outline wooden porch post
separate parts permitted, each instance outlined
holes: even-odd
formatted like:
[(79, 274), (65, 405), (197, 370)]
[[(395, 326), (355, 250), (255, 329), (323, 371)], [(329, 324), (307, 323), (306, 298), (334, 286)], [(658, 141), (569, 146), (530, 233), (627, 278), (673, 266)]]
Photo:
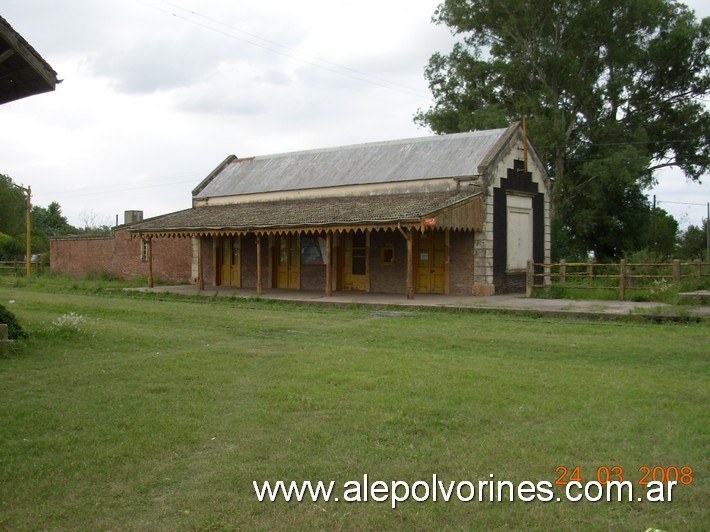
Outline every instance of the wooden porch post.
[(403, 230), (400, 227), (400, 231), (406, 239), (407, 253), (406, 287), (406, 293), (407, 299), (414, 299), (413, 269), (413, 235), (411, 229)]
[(366, 243), (366, 282), (365, 291), (369, 293), (371, 284), (370, 283), (371, 274), (370, 261), (370, 236), (371, 232), (368, 228), (366, 231), (365, 229)]
[(445, 280), (444, 295), (450, 295), (450, 259), (451, 255), (450, 250), (450, 229), (446, 228), (445, 231), (445, 247), (444, 252), (445, 256), (444, 267), (444, 274)]
[(526, 297), (528, 298), (532, 297), (534, 289), (535, 278), (534, 271), (534, 262), (528, 259), (526, 269)]
[(257, 275), (257, 287), (256, 285), (257, 294), (261, 294), (263, 289), (262, 279), (261, 264), (261, 235), (257, 234), (256, 237), (256, 251), (257, 255), (256, 259)]
[(325, 259), (326, 263), (326, 278), (325, 295), (329, 297), (332, 296), (332, 254), (332, 231), (328, 231), (326, 234), (326, 255)]
[(154, 288), (153, 267), (152, 241), (152, 235), (147, 237), (145, 241), (147, 246), (148, 272), (148, 288)]
[(204, 273), (203, 258), (202, 243), (202, 239), (201, 235), (197, 235), (198, 253), (198, 290), (203, 292), (204, 288)]
[(274, 288), (274, 249), (275, 243), (273, 234), (269, 234), (267, 247), (268, 247), (267, 260), (267, 288)]

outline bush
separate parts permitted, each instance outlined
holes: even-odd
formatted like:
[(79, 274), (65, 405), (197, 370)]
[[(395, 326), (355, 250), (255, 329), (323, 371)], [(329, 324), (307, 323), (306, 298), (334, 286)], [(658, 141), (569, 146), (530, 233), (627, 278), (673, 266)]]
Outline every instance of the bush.
[(645, 249), (625, 254), (626, 262), (632, 264), (651, 264), (668, 263), (672, 262), (672, 258), (670, 258), (666, 255), (649, 249)]
[(0, 306), (0, 323), (8, 324), (8, 335), (10, 339), (15, 339), (26, 338), (27, 335), (22, 328), (16, 318), (14, 314), (1, 304)]

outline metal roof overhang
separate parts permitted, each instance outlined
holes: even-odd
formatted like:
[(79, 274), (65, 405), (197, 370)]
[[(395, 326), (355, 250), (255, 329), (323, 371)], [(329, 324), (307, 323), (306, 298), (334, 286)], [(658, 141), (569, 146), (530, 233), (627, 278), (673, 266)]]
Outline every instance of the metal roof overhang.
[(379, 196), (320, 198), (196, 207), (146, 220), (126, 229), (134, 236), (177, 237), (232, 235), (252, 233), (263, 235), (283, 233), (318, 233), (326, 231), (342, 232), (372, 230), (433, 228), (466, 231), (481, 231), (483, 227), (483, 203), (481, 192), (456, 193), (402, 194)]

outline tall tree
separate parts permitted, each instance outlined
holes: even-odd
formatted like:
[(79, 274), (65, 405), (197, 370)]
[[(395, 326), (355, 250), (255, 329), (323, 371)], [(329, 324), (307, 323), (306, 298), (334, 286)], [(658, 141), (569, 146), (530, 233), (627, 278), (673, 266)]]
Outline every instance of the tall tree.
[(655, 210), (651, 209), (651, 224), (650, 231), (648, 235), (648, 249), (660, 255), (665, 259), (675, 259), (678, 246), (679, 226), (678, 221), (666, 211), (656, 206)]
[(0, 232), (13, 236), (25, 230), (26, 199), (22, 191), (14, 185), (12, 179), (8, 176), (0, 174)]
[(710, 221), (706, 218), (700, 226), (690, 225), (685, 231), (681, 233), (678, 244), (678, 256), (684, 259), (703, 259), (708, 260), (707, 237), (707, 225)]
[(649, 207), (643, 191), (654, 182), (654, 171), (665, 166), (679, 167), (689, 179), (698, 179), (708, 172), (710, 157), (710, 115), (702, 100), (710, 92), (709, 18), (699, 22), (685, 5), (669, 0), (445, 0), (437, 9), (433, 21), (447, 25), (462, 38), (448, 55), (433, 54), (425, 73), (435, 100), (434, 106), (417, 114), (414, 120), (440, 134), (501, 126), (528, 114), (530, 135), (554, 179), (553, 198), (558, 238), (579, 252), (593, 251), (599, 259), (617, 257), (626, 250), (644, 245)]
[[(26, 230), (26, 210), (27, 204), (26, 197), (22, 190), (17, 187), (9, 176), (0, 174), (0, 256), (7, 258), (18, 256), (25, 254)], [(52, 201), (47, 208), (35, 204), (31, 209), (31, 245), (33, 253), (44, 253), (49, 251), (49, 237), (72, 233), (77, 233), (77, 229), (69, 224), (66, 217), (62, 214), (60, 204)]]
[(69, 224), (67, 218), (61, 213), (61, 207), (58, 202), (54, 201), (49, 204), (46, 208), (39, 206), (32, 206), (32, 231), (42, 232), (48, 236), (56, 236), (71, 233), (76, 233), (78, 230)]

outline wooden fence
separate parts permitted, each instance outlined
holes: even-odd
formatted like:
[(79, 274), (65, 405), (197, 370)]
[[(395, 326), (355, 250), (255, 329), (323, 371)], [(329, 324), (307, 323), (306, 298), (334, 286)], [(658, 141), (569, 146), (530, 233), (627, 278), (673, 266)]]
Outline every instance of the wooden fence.
[(692, 262), (682, 262), (678, 259), (668, 263), (628, 263), (624, 260), (613, 264), (597, 263), (568, 263), (563, 260), (558, 263), (536, 263), (528, 260), (526, 282), (526, 296), (531, 297), (535, 288), (549, 288), (553, 286), (572, 289), (612, 290), (617, 292), (619, 300), (625, 300), (627, 290), (651, 290), (662, 291), (673, 285), (678, 285), (685, 279), (694, 279), (698, 281), (710, 276), (710, 263), (705, 263), (698, 259)]
[[(12, 276), (17, 277), (26, 276), (26, 261), (0, 261), (0, 276)], [(45, 260), (46, 261), (31, 261), (30, 264), (31, 274), (40, 274), (49, 270), (49, 262)]]

